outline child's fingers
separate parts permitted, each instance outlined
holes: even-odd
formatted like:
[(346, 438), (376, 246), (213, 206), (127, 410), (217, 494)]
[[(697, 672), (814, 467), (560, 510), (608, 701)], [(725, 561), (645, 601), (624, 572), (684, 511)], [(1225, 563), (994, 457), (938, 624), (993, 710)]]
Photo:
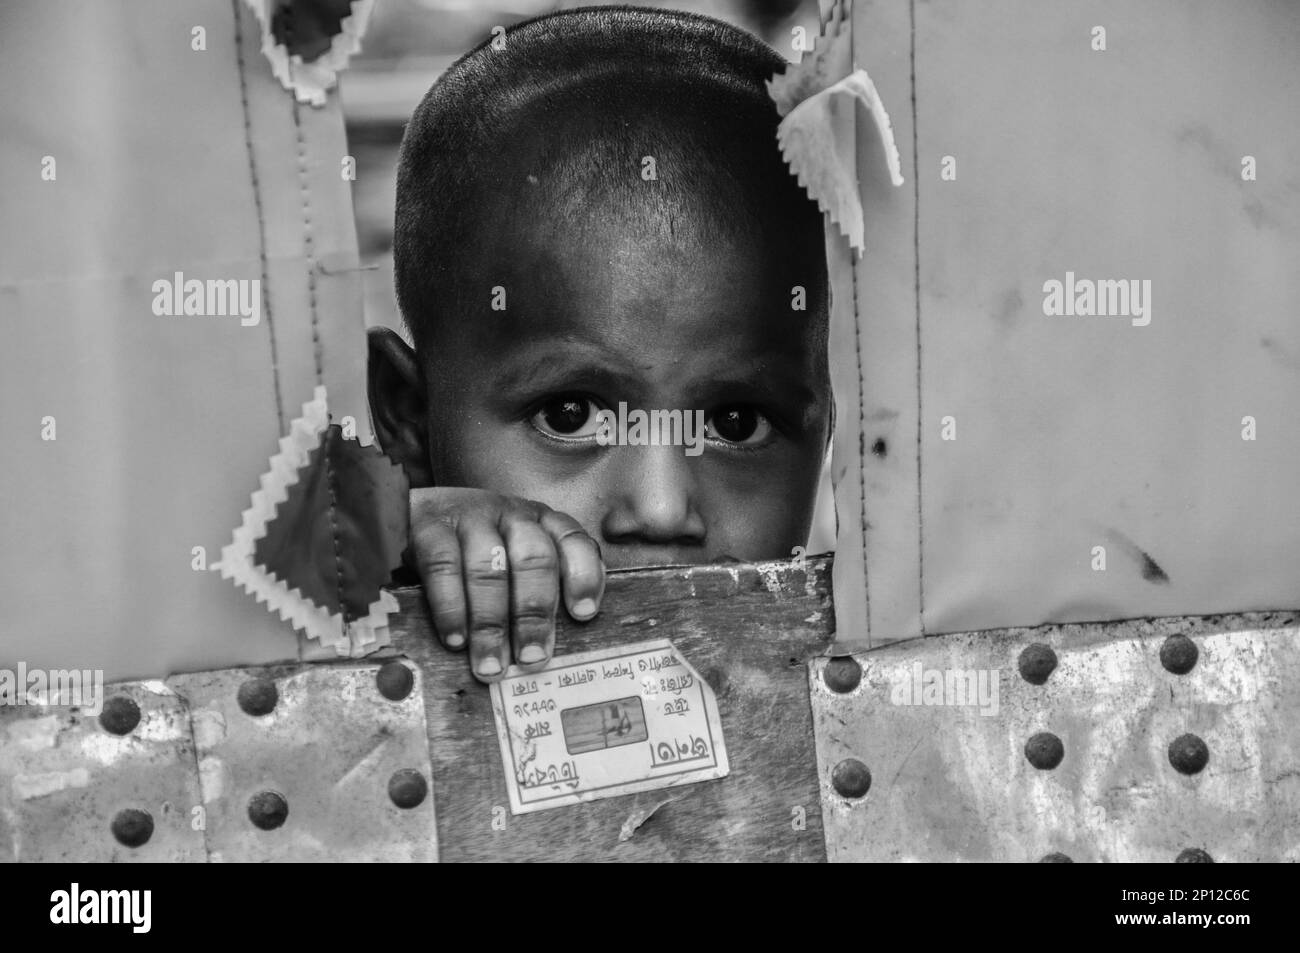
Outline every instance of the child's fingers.
[(539, 666), (549, 661), (554, 648), (559, 582), (559, 562), (555, 545), (542, 527), (531, 519), (515, 518), (504, 521), (503, 532), (509, 566), (510, 622), (515, 661), (523, 666)]
[(585, 621), (596, 615), (603, 597), (605, 582), (605, 570), (598, 543), (569, 515), (547, 509), (541, 514), (540, 523), (554, 541), (560, 560), (560, 577), (566, 608), (571, 616), (578, 621)]
[(465, 593), (462, 575), (462, 560), (460, 543), (455, 529), (446, 521), (438, 520), (417, 527), (414, 522), (412, 543), (418, 572), (425, 589), (436, 633), (447, 649), (458, 650), (466, 646), (467, 621)]
[(509, 580), (505, 546), (494, 521), (482, 515), (461, 518), (458, 527), (463, 563), (463, 577), (468, 610), (469, 650), (471, 668), (476, 678), (486, 682), (495, 681), (502, 677), (510, 661), (510, 648), (507, 636), (509, 623)]

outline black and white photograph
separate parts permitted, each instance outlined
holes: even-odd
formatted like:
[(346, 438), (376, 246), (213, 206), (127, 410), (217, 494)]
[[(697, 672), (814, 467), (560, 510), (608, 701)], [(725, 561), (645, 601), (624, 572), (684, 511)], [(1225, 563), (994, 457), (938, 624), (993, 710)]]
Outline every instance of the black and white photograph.
[[(319, 902), (327, 864), (631, 863), (1084, 864), (1109, 873), (981, 878), (968, 902), (1043, 889), (1080, 929), (1241, 937), (1272, 918), (1242, 866), (1300, 862), (1300, 1), (1285, 0), (647, 0), (629, 7), (560, 0), (3, 0), (0, 35), (0, 860), (35, 865), (22, 915), (36, 925), (169, 935), (188, 915), (166, 890), (237, 882), (211, 864), (308, 863), (292, 888)], [(912, 904), (909, 873), (875, 902)], [(1147, 864), (1239, 864), (1192, 876)]]

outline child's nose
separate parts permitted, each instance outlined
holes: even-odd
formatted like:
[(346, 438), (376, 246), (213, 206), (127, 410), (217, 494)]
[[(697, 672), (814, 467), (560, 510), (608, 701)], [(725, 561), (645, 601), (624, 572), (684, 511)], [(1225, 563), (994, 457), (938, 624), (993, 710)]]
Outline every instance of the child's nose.
[(638, 542), (662, 545), (701, 545), (706, 537), (705, 522), (698, 509), (693, 460), (685, 455), (682, 447), (664, 446), (625, 446), (612, 451), (620, 455), (619, 465), (614, 468), (618, 487), (611, 495), (611, 505), (602, 523), (602, 535), (611, 542)]

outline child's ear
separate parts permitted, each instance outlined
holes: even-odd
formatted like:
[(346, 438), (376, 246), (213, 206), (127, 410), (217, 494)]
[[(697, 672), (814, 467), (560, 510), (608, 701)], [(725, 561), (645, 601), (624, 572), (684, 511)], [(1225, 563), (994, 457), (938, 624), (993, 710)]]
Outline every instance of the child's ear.
[(403, 466), (413, 487), (432, 486), (428, 441), (427, 401), (416, 352), (391, 329), (384, 327), (368, 329), (368, 395), (373, 427), (380, 446), (387, 455)]

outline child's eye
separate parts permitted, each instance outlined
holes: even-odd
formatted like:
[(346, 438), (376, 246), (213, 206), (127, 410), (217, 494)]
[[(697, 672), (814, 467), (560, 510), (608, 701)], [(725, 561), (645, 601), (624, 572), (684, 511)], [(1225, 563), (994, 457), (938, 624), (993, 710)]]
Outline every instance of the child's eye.
[(553, 438), (579, 440), (594, 437), (597, 431), (596, 404), (590, 398), (577, 394), (564, 394), (546, 400), (529, 419), (532, 426), (544, 434)]
[(712, 415), (706, 423), (706, 427), (709, 437), (728, 443), (751, 447), (761, 445), (769, 439), (772, 433), (772, 425), (766, 416), (751, 406), (737, 405), (723, 408)]

